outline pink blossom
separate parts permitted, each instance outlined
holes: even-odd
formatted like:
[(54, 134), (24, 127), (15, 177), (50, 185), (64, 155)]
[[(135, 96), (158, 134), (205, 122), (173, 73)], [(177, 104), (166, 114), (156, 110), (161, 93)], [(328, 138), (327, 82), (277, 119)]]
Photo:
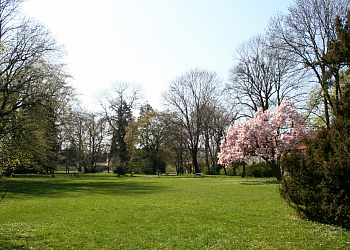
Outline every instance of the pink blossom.
[(255, 117), (244, 123), (239, 123), (234, 126), (230, 126), (227, 131), (227, 136), (221, 141), (221, 150), (218, 163), (229, 167), (233, 162), (242, 161), (248, 161), (253, 156), (260, 156), (268, 162), (273, 161), (277, 161), (285, 150), (289, 150), (301, 143), (303, 135), (313, 135), (314, 131), (306, 130), (305, 127), (306, 123), (303, 117), (296, 109), (293, 103), (285, 101), (280, 106), (275, 108), (273, 113), (268, 110), (264, 111), (260, 109), (256, 112)]

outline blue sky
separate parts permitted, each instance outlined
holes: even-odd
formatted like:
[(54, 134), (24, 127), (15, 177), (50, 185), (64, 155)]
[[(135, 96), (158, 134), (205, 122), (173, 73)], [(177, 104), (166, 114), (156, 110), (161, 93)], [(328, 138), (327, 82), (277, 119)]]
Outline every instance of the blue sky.
[(98, 94), (102, 91), (112, 87), (113, 82), (122, 81), (140, 84), (144, 87), (144, 97), (154, 108), (162, 109), (160, 96), (171, 80), (193, 68), (202, 68), (217, 72), (222, 79), (226, 81), (229, 70), (233, 65), (232, 57), (235, 52), (237, 45), (264, 31), (270, 18), (277, 12), (287, 13), (289, 4), (293, 4), (293, 0), (246, 0), (242, 1), (234, 0), (29, 0), (22, 5), (24, 11), (51, 30), (59, 43), (64, 45), (67, 53), (65, 61), (68, 65), (68, 71), (75, 78), (69, 81), (72, 85), (81, 95), (82, 106), (89, 110), (95, 111), (99, 110)]

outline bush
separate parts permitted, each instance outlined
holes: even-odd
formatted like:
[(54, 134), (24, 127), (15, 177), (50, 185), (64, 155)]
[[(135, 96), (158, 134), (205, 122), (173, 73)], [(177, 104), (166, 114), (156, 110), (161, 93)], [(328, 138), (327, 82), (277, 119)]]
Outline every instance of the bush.
[(166, 173), (176, 173), (176, 167), (174, 165), (168, 164), (166, 166)]
[(296, 211), (301, 218), (312, 220), (324, 223), (336, 224), (348, 229), (350, 228), (350, 156), (349, 158), (350, 146), (350, 118), (338, 117), (333, 123), (330, 130), (324, 129), (318, 132), (315, 138), (306, 142), (307, 147), (304, 152), (298, 151), (294, 151), (282, 157), (281, 162), (282, 166), (286, 169), (291, 178), (284, 178), (280, 190), (281, 195)]
[[(226, 168), (226, 172), (227, 176), (238, 176), (241, 174), (240, 168), (242, 168), (242, 166), (236, 166), (236, 175), (235, 175), (234, 168), (232, 167), (228, 167)], [(225, 175), (225, 170), (223, 167), (220, 171), (220, 175)]]
[(205, 166), (201, 172), (206, 175), (213, 174), (214, 174), (215, 170), (212, 166), (209, 167), (210, 171), (210, 174), (208, 169), (209, 168)]
[(113, 172), (118, 175), (118, 179), (120, 176), (121, 175), (125, 175), (127, 170), (127, 164), (124, 162), (120, 162), (118, 159), (115, 163), (115, 168), (114, 166)]
[(257, 177), (274, 177), (274, 174), (269, 164), (265, 162), (259, 162), (261, 163), (257, 163), (247, 166), (246, 167), (246, 176)]

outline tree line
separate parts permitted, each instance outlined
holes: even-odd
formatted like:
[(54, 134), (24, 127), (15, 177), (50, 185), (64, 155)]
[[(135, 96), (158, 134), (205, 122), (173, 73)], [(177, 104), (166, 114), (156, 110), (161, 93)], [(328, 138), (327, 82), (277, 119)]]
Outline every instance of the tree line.
[(8, 171), (15, 168), (35, 168), (39, 167), (46, 170), (55, 169), (58, 163), (58, 153), (61, 145), (60, 132), (61, 126), (64, 122), (64, 118), (69, 110), (74, 91), (66, 82), (68, 75), (65, 71), (65, 66), (62, 62), (62, 48), (55, 40), (48, 29), (39, 23), (22, 15), (19, 10), (20, 4), (24, 1), (18, 0), (2, 0), (0, 4), (0, 120), (0, 165)]
[(213, 71), (197, 68), (189, 70), (171, 81), (162, 95), (164, 110), (155, 110), (143, 100), (141, 87), (121, 81), (99, 99), (103, 112), (93, 113), (79, 107), (75, 91), (67, 82), (69, 78), (62, 59), (63, 49), (44, 26), (22, 15), (20, 9), (21, 0), (3, 0), (0, 4), (0, 34), (1, 38), (0, 83), (0, 163), (5, 172), (49, 172), (53, 174), (57, 166), (75, 167), (77, 171), (94, 172), (102, 170), (99, 163), (107, 163), (107, 169), (122, 174), (129, 172), (155, 173), (164, 172), (166, 165), (172, 165), (179, 175), (185, 172), (196, 173), (204, 171), (217, 175), (224, 166), (218, 163), (223, 138), (227, 135), (229, 126), (253, 118), (256, 112), (276, 109), (285, 101), (293, 102), (298, 110), (305, 115), (308, 127), (316, 130), (322, 127), (330, 128), (332, 121), (338, 112), (338, 105), (346, 90), (348, 59), (347, 42), (342, 40), (347, 36), (347, 17), (349, 0), (333, 1), (297, 0), (290, 6), (288, 14), (277, 14), (272, 17), (264, 34), (257, 35), (239, 45), (233, 59), (234, 64), (229, 73), (229, 79), (226, 83)]

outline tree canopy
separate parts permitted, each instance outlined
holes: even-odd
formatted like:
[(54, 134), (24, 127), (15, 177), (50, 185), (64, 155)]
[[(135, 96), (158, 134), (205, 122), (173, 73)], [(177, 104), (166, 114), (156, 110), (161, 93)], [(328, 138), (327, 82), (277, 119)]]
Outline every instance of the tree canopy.
[(246, 122), (240, 123), (229, 127), (226, 137), (221, 141), (221, 151), (219, 154), (219, 163), (228, 167), (234, 162), (243, 161), (248, 161), (253, 156), (258, 156), (262, 158), (271, 165), (273, 172), (279, 181), (282, 177), (282, 170), (278, 162), (284, 151), (288, 151), (298, 146), (302, 141), (302, 137), (306, 135), (311, 135), (314, 133), (305, 128), (306, 122), (302, 116), (295, 108), (293, 103), (283, 101), (281, 105), (275, 108), (273, 113), (266, 109), (264, 113), (261, 107), (253, 118)]

